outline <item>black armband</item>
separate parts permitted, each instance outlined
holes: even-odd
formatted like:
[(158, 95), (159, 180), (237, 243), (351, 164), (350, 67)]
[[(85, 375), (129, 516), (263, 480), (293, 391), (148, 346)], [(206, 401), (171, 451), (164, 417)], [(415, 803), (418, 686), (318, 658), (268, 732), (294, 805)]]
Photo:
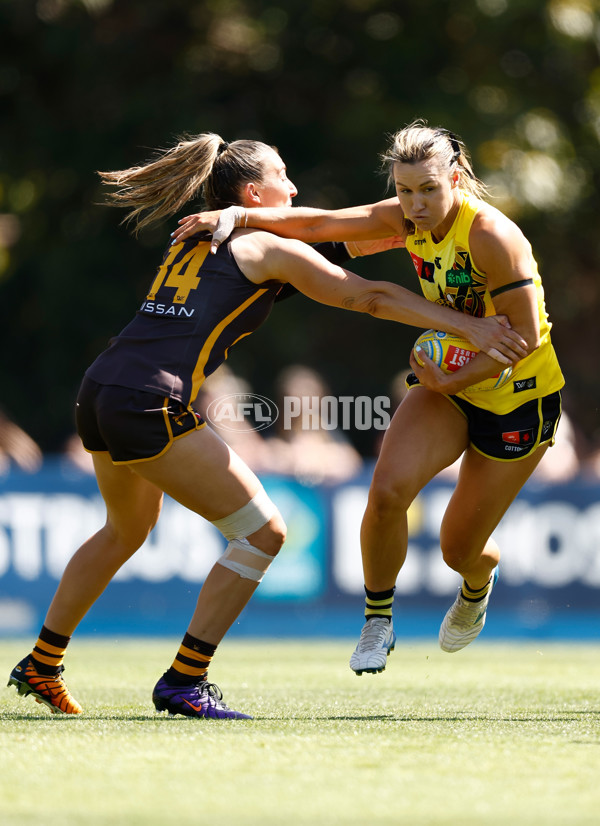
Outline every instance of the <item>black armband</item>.
[(521, 280), (509, 283), (501, 286), (491, 291), (490, 292), (490, 297), (493, 298), (502, 293), (518, 288), (531, 285), (533, 284), (533, 278)]
[(344, 242), (321, 242), (316, 244), (315, 244), (313, 248), (333, 264), (340, 265), (351, 259)]

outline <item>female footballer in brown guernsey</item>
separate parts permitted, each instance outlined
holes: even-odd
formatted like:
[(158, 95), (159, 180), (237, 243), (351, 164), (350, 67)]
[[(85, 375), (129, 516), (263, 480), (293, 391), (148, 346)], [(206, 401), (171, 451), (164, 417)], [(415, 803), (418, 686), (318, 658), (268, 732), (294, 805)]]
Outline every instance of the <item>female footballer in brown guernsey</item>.
[[(512, 362), (524, 354), (522, 337), (496, 320), (465, 317), (390, 283), (364, 280), (302, 243), (251, 228), (236, 231), (214, 256), (209, 254), (209, 239), (201, 236), (170, 245), (137, 314), (87, 370), (77, 400), (76, 421), (85, 448), (92, 454), (98, 485), (107, 509), (106, 524), (77, 550), (65, 570), (33, 650), (13, 669), (9, 682), (23, 695), (31, 694), (54, 711), (78, 715), (82, 710), (62, 679), (64, 653), (76, 627), (121, 567), (143, 543), (159, 518), (164, 493), (211, 522), (229, 543), (202, 586), (194, 614), (173, 662), (156, 684), (152, 696), (156, 710), (202, 718), (245, 719), (249, 715), (228, 708), (218, 687), (207, 679), (208, 667), (219, 643), (250, 598), (285, 540), (286, 526), (255, 474), (199, 417), (191, 406), (205, 378), (225, 360), (229, 348), (264, 322), (281, 292), (289, 285), (320, 302), (418, 326), (439, 326), (478, 340), (479, 346)], [(262, 142), (241, 140), (230, 143), (208, 132), (181, 142), (146, 164), (123, 171), (99, 173), (104, 183), (116, 188), (110, 203), (125, 207), (136, 229), (174, 214), (201, 191), (209, 208), (216, 209), (236, 204), (246, 207), (274, 208), (288, 206), (297, 192), (277, 151)], [(344, 245), (327, 244), (322, 248), (334, 260), (349, 257)]]
[[(497, 360), (482, 352), (456, 372), (446, 374), (421, 350), (419, 364), (411, 352), (411, 389), (399, 407), (386, 434), (374, 473), (361, 530), (361, 543), (366, 596), (365, 626), (349, 664), (357, 674), (382, 671), (395, 642), (391, 612), (395, 585), (407, 553), (407, 510), (418, 493), (436, 474), (463, 456), (457, 483), (442, 520), (440, 541), (444, 562), (463, 577), (462, 585), (440, 628), (439, 641), (443, 651), (456, 652), (474, 640), (483, 628), (490, 592), (497, 577), (500, 552), (491, 534), (553, 440), (561, 411), (560, 390), (565, 383), (552, 345), (541, 280), (527, 239), (513, 222), (485, 201), (485, 187), (474, 175), (466, 147), (454, 133), (416, 121), (396, 133), (382, 159), (397, 197), (373, 204), (332, 211), (303, 208), (271, 210), (227, 210), (223, 215), (223, 227), (239, 221), (310, 242), (326, 240), (353, 242), (399, 235), (412, 258), (423, 293), (432, 304), (454, 308), (458, 315), (481, 317), (502, 312), (527, 343), (527, 354), (513, 368), (510, 380), (493, 390), (479, 390), (484, 380), (501, 372)], [(214, 230), (213, 250), (229, 229), (216, 227), (220, 213), (205, 213), (184, 218), (174, 236), (177, 241), (200, 228)]]

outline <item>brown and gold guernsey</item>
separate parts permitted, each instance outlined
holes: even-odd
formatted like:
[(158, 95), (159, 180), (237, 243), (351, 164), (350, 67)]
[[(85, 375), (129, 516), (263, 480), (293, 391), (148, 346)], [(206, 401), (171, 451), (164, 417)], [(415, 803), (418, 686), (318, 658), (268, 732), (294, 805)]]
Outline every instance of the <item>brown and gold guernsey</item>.
[(229, 349), (238, 341), (258, 328), (267, 318), (282, 284), (259, 286), (249, 281), (237, 266), (228, 241), (222, 244), (214, 255), (210, 254), (210, 241), (201, 236), (196, 236), (168, 248), (147, 295), (133, 320), (110, 343), (85, 373), (96, 382), (155, 392), (179, 401), (186, 406), (195, 399), (203, 382), (227, 357)]
[[(487, 276), (477, 270), (473, 263), (469, 243), (469, 233), (474, 219), (483, 202), (463, 192), (463, 200), (453, 226), (439, 244), (434, 241), (430, 232), (417, 230), (406, 239), (406, 248), (412, 258), (424, 296), (429, 300), (478, 317), (496, 314), (487, 283)], [(565, 384), (550, 337), (551, 326), (545, 307), (543, 287), (535, 260), (532, 255), (530, 275), (536, 288), (541, 340), (539, 348), (514, 366), (510, 381), (497, 389), (476, 391), (468, 388), (456, 395), (477, 406), (501, 414), (508, 413), (527, 401), (553, 393)]]

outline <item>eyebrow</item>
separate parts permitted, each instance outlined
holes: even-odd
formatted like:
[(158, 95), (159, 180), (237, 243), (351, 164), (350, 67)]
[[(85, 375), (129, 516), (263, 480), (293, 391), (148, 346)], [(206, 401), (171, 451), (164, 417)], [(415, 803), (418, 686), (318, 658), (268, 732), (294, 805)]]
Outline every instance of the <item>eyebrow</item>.
[[(418, 186), (423, 186), (427, 185), (431, 183), (435, 183), (437, 179), (431, 178), (430, 178), (419, 183)], [(407, 187), (408, 185), (396, 179), (395, 180), (394, 182), (396, 186), (403, 186)]]

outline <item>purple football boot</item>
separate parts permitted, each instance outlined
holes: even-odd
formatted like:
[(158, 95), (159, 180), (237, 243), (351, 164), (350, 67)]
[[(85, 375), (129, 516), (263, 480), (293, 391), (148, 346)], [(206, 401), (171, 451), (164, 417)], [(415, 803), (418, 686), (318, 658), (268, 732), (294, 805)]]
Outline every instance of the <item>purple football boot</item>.
[(168, 711), (170, 715), (180, 714), (185, 716), (215, 719), (253, 719), (249, 715), (230, 709), (222, 700), (223, 694), (217, 685), (204, 681), (188, 685), (168, 685), (163, 676), (156, 685), (153, 691), (152, 699), (157, 712)]

